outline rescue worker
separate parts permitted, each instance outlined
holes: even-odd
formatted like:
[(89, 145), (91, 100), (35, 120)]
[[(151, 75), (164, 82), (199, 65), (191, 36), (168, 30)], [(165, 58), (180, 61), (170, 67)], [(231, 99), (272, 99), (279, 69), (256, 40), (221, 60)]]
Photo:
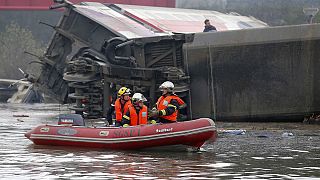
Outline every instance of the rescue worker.
[[(113, 121), (115, 121), (115, 101), (117, 100), (118, 94), (117, 96), (118, 92), (115, 92), (111, 94), (113, 95), (109, 97), (109, 99), (111, 103), (110, 102), (110, 107), (107, 112), (106, 117), (106, 119), (108, 123), (107, 125), (109, 126), (113, 125)], [(111, 87), (112, 89), (113, 85), (111, 82), (110, 89)]]
[(171, 81), (166, 81), (160, 85), (159, 88), (162, 92), (162, 96), (160, 97), (159, 98), (156, 104), (156, 110), (151, 111), (150, 113), (150, 117), (158, 117), (158, 122), (165, 123), (172, 123), (177, 121), (178, 111), (181, 107), (185, 107), (186, 105), (182, 99), (177, 96), (174, 92), (174, 85)]
[(143, 104), (148, 100), (140, 93), (135, 93), (132, 97), (132, 105), (129, 106), (129, 109), (127, 113), (123, 116), (121, 124), (125, 127), (131, 125), (129, 126), (133, 126), (147, 124), (148, 118), (148, 108)]
[(128, 111), (129, 106), (132, 105), (130, 98), (130, 89), (126, 87), (121, 87), (123, 88), (120, 88), (117, 95), (119, 96), (115, 102), (115, 113), (116, 117), (115, 126), (121, 126), (121, 122), (123, 115), (127, 113)]

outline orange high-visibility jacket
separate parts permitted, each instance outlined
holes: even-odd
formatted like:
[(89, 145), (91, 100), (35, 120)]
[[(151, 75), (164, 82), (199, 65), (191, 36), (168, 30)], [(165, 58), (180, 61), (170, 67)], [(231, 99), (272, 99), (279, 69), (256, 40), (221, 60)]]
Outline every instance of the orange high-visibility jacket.
[(130, 117), (129, 117), (126, 115), (124, 115), (124, 118), (128, 120), (130, 120), (130, 126), (140, 125), (147, 124), (148, 116), (148, 111), (147, 106), (144, 105), (140, 110), (138, 115), (136, 110), (132, 104), (129, 108)]
[(121, 122), (123, 115), (125, 115), (128, 111), (129, 106), (132, 105), (131, 102), (131, 100), (126, 101), (126, 102), (122, 107), (120, 100), (120, 98), (118, 98), (115, 102), (115, 109), (116, 117), (116, 121)]
[[(159, 117), (161, 118), (172, 121), (176, 121), (177, 119), (178, 111), (177, 107), (171, 104), (170, 105), (171, 100), (177, 100), (179, 105), (180, 105), (180, 103), (184, 104), (183, 100), (181, 100), (178, 96), (174, 95), (168, 95), (170, 96), (165, 96), (167, 97), (162, 96), (158, 99), (157, 104), (157, 109), (160, 111), (165, 110), (167, 107), (171, 107), (175, 108), (175, 112), (170, 115), (164, 115)], [(162, 114), (166, 112), (164, 111), (164, 112)]]

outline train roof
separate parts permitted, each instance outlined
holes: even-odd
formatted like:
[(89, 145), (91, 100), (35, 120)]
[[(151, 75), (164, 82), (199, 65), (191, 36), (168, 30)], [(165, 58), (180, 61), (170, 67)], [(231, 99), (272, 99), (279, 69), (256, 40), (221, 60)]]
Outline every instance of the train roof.
[(186, 9), (176, 8), (156, 7), (131, 5), (115, 4), (106, 4), (90, 2), (84, 2), (74, 6), (74, 10), (91, 19), (121, 36), (128, 38), (150, 37), (154, 36), (175, 34), (176, 33), (193, 33), (202, 32), (204, 28), (204, 20), (209, 19), (212, 25), (216, 26), (219, 31), (237, 30), (242, 29), (267, 27), (269, 26), (265, 23), (252, 17), (242, 16), (238, 14), (226, 14), (215, 11), (202, 10)]

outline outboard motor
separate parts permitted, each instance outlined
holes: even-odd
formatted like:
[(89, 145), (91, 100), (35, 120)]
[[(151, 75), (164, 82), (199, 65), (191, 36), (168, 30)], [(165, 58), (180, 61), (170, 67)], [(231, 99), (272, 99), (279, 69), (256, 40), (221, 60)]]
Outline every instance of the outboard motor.
[(78, 114), (62, 114), (58, 116), (58, 125), (73, 126), (85, 126), (85, 124), (84, 120), (82, 116)]

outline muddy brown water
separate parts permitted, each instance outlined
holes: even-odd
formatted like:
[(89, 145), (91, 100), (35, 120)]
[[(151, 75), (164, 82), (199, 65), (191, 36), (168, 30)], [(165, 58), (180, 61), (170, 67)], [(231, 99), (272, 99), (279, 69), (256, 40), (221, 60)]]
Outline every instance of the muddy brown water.
[[(55, 115), (67, 112), (67, 107), (54, 104), (36, 104), (32, 105), (12, 104), (0, 104), (0, 179), (130, 179), (316, 179), (320, 179), (320, 125), (307, 125), (299, 123), (237, 123), (217, 122), (218, 130), (245, 129), (245, 135), (236, 135), (224, 133), (220, 133), (217, 141), (213, 144), (206, 144), (201, 152), (186, 152), (136, 151), (114, 151), (101, 149), (47, 146), (37, 146), (24, 137), (24, 133), (39, 124), (48, 123), (56, 123)], [(23, 115), (28, 117), (16, 117)]]

